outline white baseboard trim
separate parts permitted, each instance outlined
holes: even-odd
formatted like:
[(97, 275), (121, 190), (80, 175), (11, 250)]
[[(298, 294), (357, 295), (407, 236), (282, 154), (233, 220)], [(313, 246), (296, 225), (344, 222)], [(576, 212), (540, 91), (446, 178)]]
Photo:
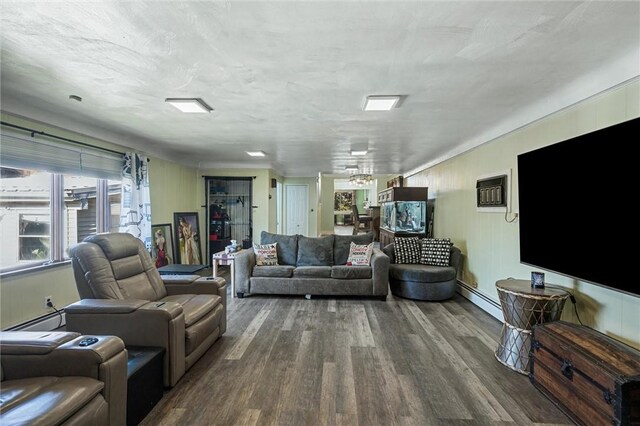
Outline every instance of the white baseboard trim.
[(53, 313), (13, 327), (6, 330), (8, 331), (53, 331), (57, 329), (60, 324), (60, 327), (66, 325), (65, 313), (62, 310), (62, 320), (61, 325), (60, 322), (60, 317), (57, 313)]
[(464, 282), (458, 280), (458, 287), (457, 292), (461, 295), (480, 308), (501, 322), (504, 322), (503, 314), (500, 305)]

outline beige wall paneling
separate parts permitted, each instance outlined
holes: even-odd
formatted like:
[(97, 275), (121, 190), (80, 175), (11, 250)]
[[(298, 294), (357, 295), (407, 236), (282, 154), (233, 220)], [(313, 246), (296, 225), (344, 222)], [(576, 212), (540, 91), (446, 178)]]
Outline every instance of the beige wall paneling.
[[(480, 213), (476, 211), (475, 184), (478, 176), (499, 170), (512, 169), (512, 182), (517, 183), (517, 155), (544, 146), (638, 117), (640, 113), (640, 83), (637, 79), (629, 83), (612, 89), (494, 140), (409, 177), (407, 181), (409, 186), (429, 186), (430, 198), (436, 198), (435, 211), (435, 237), (450, 237), (465, 255), (462, 280), (493, 300), (499, 300), (494, 286), (497, 280), (509, 277), (528, 279), (533, 268), (520, 264), (518, 223), (506, 223), (502, 213)], [(546, 281), (569, 288), (577, 297), (579, 314), (584, 323), (640, 349), (640, 298), (635, 297), (552, 273), (546, 272)], [(568, 301), (563, 314), (563, 319), (577, 322), (572, 306)], [(517, 211), (518, 202), (517, 185), (511, 187), (513, 211)]]

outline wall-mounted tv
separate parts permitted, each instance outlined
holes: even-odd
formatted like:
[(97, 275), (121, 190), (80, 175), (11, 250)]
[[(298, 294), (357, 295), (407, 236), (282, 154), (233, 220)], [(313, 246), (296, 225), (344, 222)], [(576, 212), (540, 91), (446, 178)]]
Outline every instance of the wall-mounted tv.
[(637, 230), (640, 213), (632, 207), (640, 191), (640, 159), (629, 149), (635, 146), (640, 135), (640, 118), (629, 121), (519, 155), (518, 160), (518, 176), (520, 259), (523, 263), (631, 294), (640, 297), (640, 280), (636, 277), (640, 256), (635, 249), (638, 244)]

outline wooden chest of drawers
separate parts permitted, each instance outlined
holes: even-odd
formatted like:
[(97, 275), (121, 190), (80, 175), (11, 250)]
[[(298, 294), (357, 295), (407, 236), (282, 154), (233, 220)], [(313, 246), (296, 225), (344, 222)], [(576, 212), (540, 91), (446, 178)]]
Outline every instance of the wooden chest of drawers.
[(535, 386), (554, 402), (570, 417), (577, 423), (583, 425), (640, 425), (640, 352), (589, 328), (560, 321), (534, 326), (532, 348), (530, 354), (530, 380)]

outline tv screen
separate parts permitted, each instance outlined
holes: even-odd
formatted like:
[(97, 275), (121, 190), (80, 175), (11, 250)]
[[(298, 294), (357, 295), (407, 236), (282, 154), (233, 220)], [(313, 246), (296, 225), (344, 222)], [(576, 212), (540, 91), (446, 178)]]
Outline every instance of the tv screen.
[(519, 155), (518, 160), (518, 180), (520, 247), (520, 259), (523, 263), (635, 295), (640, 297), (640, 282), (635, 275), (640, 258), (634, 248), (637, 244), (637, 224), (640, 214), (631, 207), (638, 192), (640, 160), (628, 150), (636, 144), (640, 131), (640, 118), (626, 122)]

